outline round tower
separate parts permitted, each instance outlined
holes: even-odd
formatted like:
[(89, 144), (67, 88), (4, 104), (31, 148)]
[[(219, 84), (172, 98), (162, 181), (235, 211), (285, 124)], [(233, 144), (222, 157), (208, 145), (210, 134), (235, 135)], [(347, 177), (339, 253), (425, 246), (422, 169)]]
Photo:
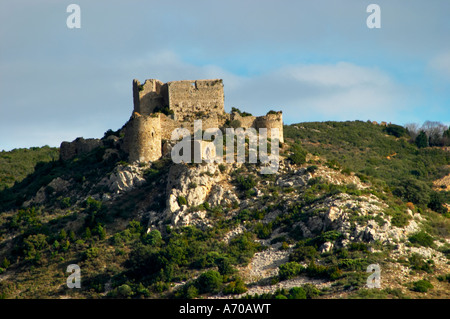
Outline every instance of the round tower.
[(284, 144), (283, 128), (282, 111), (281, 111), (276, 112), (272, 111), (267, 114), (268, 115), (257, 117), (255, 121), (255, 127), (256, 129), (263, 128), (267, 128), (267, 135), (270, 139), (271, 137), (271, 129), (274, 128), (278, 128), (279, 134), (279, 141)]
[(161, 126), (159, 112), (150, 116), (142, 115), (136, 112), (135, 111), (125, 127), (124, 145), (124, 151), (129, 154), (129, 162), (145, 162), (158, 160), (162, 156), (161, 143)]

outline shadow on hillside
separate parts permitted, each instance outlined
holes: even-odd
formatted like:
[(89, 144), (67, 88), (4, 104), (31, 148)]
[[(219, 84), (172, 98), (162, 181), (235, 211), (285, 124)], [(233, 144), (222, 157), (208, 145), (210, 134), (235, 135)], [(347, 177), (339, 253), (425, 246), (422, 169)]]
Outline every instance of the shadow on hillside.
[[(58, 177), (67, 180), (72, 179), (80, 185), (87, 180), (92, 180), (96, 177), (100, 176), (111, 170), (117, 162), (118, 158), (110, 158), (104, 161), (103, 156), (105, 152), (105, 147), (100, 147), (90, 152), (66, 161), (56, 160), (49, 162), (40, 162), (36, 164), (34, 172), (30, 174), (20, 182), (16, 183), (11, 187), (0, 191), (0, 212), (9, 210), (21, 207), (24, 203), (32, 198), (43, 187), (47, 187), (50, 182)], [(51, 192), (51, 189), (45, 189), (45, 191)]]

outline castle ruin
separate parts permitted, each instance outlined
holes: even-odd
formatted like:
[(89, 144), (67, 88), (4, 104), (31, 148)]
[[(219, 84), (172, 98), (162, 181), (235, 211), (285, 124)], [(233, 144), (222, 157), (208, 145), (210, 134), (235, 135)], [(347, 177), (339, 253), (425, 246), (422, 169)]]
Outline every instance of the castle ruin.
[[(177, 129), (184, 128), (188, 130), (190, 134), (194, 134), (194, 120), (202, 120), (202, 131), (211, 128), (222, 128), (229, 127), (231, 122), (233, 127), (252, 128), (257, 129), (264, 128), (268, 129), (267, 135), (270, 139), (270, 128), (278, 128), (280, 142), (284, 142), (283, 135), (282, 111), (275, 112), (271, 111), (263, 116), (253, 116), (246, 113), (233, 112), (229, 114), (224, 111), (224, 92), (222, 79), (202, 80), (186, 80), (164, 83), (156, 79), (148, 79), (142, 84), (135, 78), (132, 83), (134, 108), (130, 118), (123, 128), (124, 137), (120, 147), (129, 157), (129, 162), (145, 162), (157, 160), (167, 153), (167, 147), (172, 136), (172, 132)], [(61, 158), (64, 160), (79, 154), (71, 149), (75, 147), (72, 143), (64, 142), (61, 145)], [(77, 150), (83, 148), (77, 145)]]

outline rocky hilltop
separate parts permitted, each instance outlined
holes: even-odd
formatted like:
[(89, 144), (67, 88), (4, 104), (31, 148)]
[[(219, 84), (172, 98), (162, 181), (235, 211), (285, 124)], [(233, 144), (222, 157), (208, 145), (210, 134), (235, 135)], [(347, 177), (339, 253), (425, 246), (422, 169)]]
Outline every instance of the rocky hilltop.
[[(448, 218), (420, 204), (403, 201), (375, 179), (340, 167), (337, 162), (307, 151), (308, 142), (303, 140), (304, 149), (292, 139), (291, 127), (285, 129), (286, 142), (281, 145), (279, 170), (274, 174), (260, 174), (259, 164), (241, 163), (173, 163), (168, 155), (154, 162), (127, 163), (127, 155), (120, 150), (121, 132), (107, 132), (100, 146), (65, 161), (55, 161), (37, 166), (35, 173), (3, 192), (1, 228), (1, 294), (8, 298), (52, 297), (137, 298), (251, 298), (272, 297), (325, 298), (356, 297), (363, 298), (448, 297), (449, 249)], [(65, 269), (68, 264), (78, 264), (82, 270), (82, 289), (67, 288)], [(369, 265), (380, 265), (381, 287), (368, 289)], [(16, 195), (7, 200), (8, 191), (14, 191)]]
[[(447, 151), (434, 148), (419, 149), (408, 142), (408, 136), (391, 136), (386, 126), (357, 121), (351, 122), (303, 123), (283, 127), (283, 142), (279, 141), (279, 166), (275, 174), (261, 174), (261, 163), (192, 162), (174, 163), (170, 150), (173, 144), (161, 142), (161, 154), (151, 160), (136, 160), (126, 145), (130, 139), (130, 124), (116, 131), (108, 130), (102, 139), (79, 139), (61, 145), (60, 158), (37, 162), (33, 173), (24, 178), (20, 177), (0, 192), (0, 296), (4, 298), (375, 298), (449, 298), (450, 272), (449, 259), (450, 247), (449, 195), (446, 188), (440, 186), (449, 176), (450, 155)], [(137, 107), (150, 114), (144, 115), (134, 112), (130, 120), (151, 115), (167, 96), (161, 83), (149, 81), (140, 91), (140, 83), (134, 82)], [(81, 270), (81, 288), (69, 288), (67, 266), (76, 264)], [(236, 118), (256, 117), (235, 109), (235, 120), (222, 122), (220, 129), (240, 126)], [(139, 98), (139, 92), (153, 92), (147, 106)], [(22, 156), (16, 152), (1, 155), (1, 160)], [(56, 150), (36, 148), (27, 152), (48, 152)], [(184, 110), (179, 116), (190, 117)], [(247, 152), (250, 146), (247, 138), (245, 145)], [(196, 90), (195, 84), (186, 90)]]

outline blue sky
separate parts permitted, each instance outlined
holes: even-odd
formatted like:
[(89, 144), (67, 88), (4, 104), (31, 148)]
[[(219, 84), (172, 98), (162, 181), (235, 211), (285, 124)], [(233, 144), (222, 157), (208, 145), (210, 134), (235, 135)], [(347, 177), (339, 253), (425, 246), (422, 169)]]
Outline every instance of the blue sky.
[[(422, 124), (426, 119), (450, 125), (450, 0), (421, 1), (411, 0), (365, 1), (361, 0), (275, 1), (257, 0), (127, 1), (0, 0), (0, 150), (44, 145), (57, 146), (64, 140), (70, 141), (78, 137), (101, 137), (107, 129), (118, 129), (128, 120), (132, 110), (132, 79), (156, 78), (165, 82), (174, 80), (220, 78), (224, 80), (226, 110), (236, 107), (260, 116), (271, 109), (282, 110), (286, 124), (308, 121), (376, 120), (403, 124), (414, 122)], [(70, 29), (66, 27), (67, 7), (72, 2), (81, 7), (81, 29)], [(381, 29), (370, 29), (366, 27), (367, 7), (372, 2), (381, 7)]]

